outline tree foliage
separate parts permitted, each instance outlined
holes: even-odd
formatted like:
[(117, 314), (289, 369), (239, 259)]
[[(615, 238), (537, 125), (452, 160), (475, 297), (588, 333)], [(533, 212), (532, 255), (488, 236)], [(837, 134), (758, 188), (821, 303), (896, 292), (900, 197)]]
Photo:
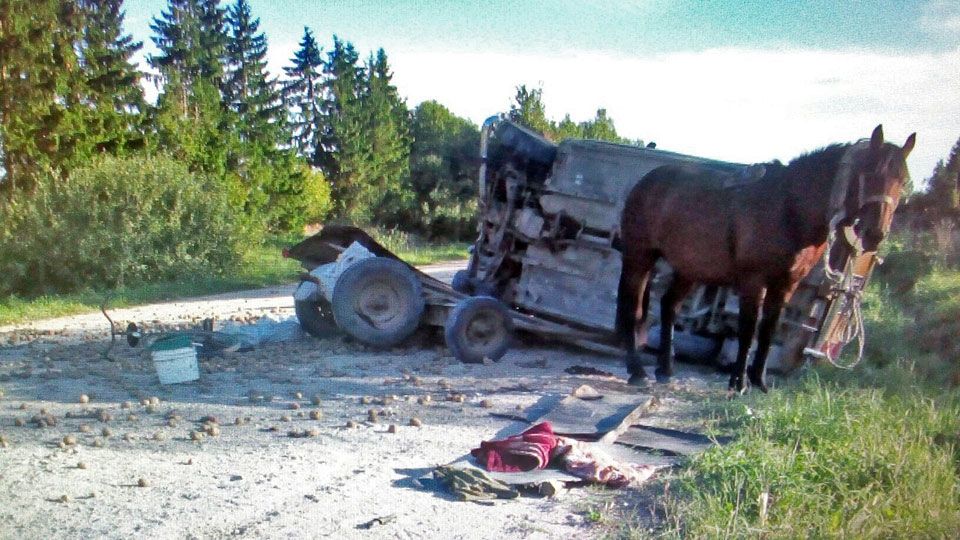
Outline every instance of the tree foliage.
[(558, 141), (570, 138), (591, 139), (643, 146), (643, 140), (631, 141), (620, 136), (617, 132), (613, 120), (604, 108), (599, 108), (594, 118), (583, 122), (575, 123), (567, 113), (559, 123), (547, 118), (545, 107), (543, 103), (543, 93), (542, 88), (529, 89), (524, 85), (518, 85), (508, 116), (510, 120), (521, 124), (541, 134), (551, 140)]
[(447, 108), (435, 101), (425, 101), (414, 109), (411, 132), (413, 140), (410, 153), (409, 191), (413, 194), (415, 202), (409, 221), (419, 225), (419, 229), (430, 236), (460, 239), (474, 232), (470, 225), (476, 210), (478, 167), (479, 130), (474, 124), (451, 113)]
[(318, 151), (321, 147), (322, 122), (321, 99), (324, 94), (323, 61), (320, 48), (309, 28), (305, 27), (303, 36), (298, 49), (291, 60), (291, 65), (284, 68), (288, 80), (284, 83), (283, 92), (284, 103), (287, 109), (289, 126), (291, 131), (291, 144), (309, 164), (318, 165)]

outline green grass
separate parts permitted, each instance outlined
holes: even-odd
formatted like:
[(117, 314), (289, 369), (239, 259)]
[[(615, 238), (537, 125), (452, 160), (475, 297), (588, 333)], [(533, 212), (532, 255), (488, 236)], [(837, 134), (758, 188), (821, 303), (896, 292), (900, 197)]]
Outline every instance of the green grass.
[[(109, 306), (113, 309), (161, 301), (247, 289), (292, 282), (301, 270), (298, 262), (280, 257), (281, 248), (299, 241), (294, 237), (271, 237), (262, 245), (251, 250), (234, 274), (215, 276), (194, 276), (174, 281), (138, 284), (119, 288), (110, 292)], [(11, 297), (0, 300), (0, 325), (20, 323), (26, 321), (76, 314), (98, 310), (106, 292), (88, 290), (79, 292), (59, 295), (50, 295), (27, 299)], [(406, 261), (417, 266), (443, 261), (466, 259), (467, 255), (467, 244), (417, 244), (404, 235), (394, 233), (386, 235), (389, 241), (386, 245)]]
[(719, 537), (771, 537), (926, 538), (949, 537), (960, 528), (960, 478), (958, 474), (960, 415), (960, 402), (955, 394), (934, 400), (913, 389), (892, 396), (882, 390), (850, 387), (822, 381), (813, 373), (791, 387), (783, 388), (769, 396), (755, 396), (728, 404), (721, 413), (742, 432), (739, 440), (700, 455), (672, 480), (676, 494), (664, 506), (668, 527), (658, 533), (664, 537), (714, 538)]
[(699, 424), (740, 436), (736, 441), (690, 460), (685, 467), (651, 487), (653, 499), (661, 501), (659, 527), (645, 531), (638, 522), (616, 536), (674, 538), (825, 538), (952, 538), (960, 528), (960, 391), (956, 388), (960, 371), (956, 336), (960, 330), (960, 272), (940, 267), (915, 276), (910, 292), (876, 279), (864, 296), (867, 345), (864, 363), (850, 371), (825, 367), (812, 370), (765, 395), (755, 393), (733, 400), (705, 399), (693, 408)]

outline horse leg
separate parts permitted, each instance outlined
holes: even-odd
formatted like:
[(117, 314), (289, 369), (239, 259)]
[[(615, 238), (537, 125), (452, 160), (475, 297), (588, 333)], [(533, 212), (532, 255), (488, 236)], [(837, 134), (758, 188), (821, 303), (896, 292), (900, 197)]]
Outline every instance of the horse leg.
[(643, 336), (641, 340), (646, 341), (646, 333), (647, 307), (649, 299), (648, 283), (651, 272), (658, 257), (655, 252), (649, 251), (634, 252), (626, 247), (624, 251), (623, 265), (618, 294), (617, 327), (622, 341), (626, 349), (626, 366), (630, 375), (629, 384), (637, 385), (646, 380), (646, 375), (637, 353), (637, 326), (639, 320)]
[(762, 317), (757, 332), (757, 347), (754, 359), (747, 373), (751, 384), (765, 393), (769, 392), (765, 380), (765, 366), (772, 338), (777, 326), (785, 299), (785, 293), (782, 287), (768, 288), (764, 299)]
[(673, 374), (673, 366), (674, 346), (673, 342), (674, 326), (678, 308), (693, 286), (693, 282), (675, 273), (671, 283), (661, 300), (660, 341), (660, 348), (658, 356), (658, 366), (656, 370), (656, 378), (658, 383), (668, 383)]
[(759, 300), (763, 292), (762, 288), (742, 287), (739, 293), (738, 340), (738, 349), (736, 362), (729, 383), (729, 389), (741, 393), (745, 390), (746, 368), (746, 359), (755, 333), (759, 306)]

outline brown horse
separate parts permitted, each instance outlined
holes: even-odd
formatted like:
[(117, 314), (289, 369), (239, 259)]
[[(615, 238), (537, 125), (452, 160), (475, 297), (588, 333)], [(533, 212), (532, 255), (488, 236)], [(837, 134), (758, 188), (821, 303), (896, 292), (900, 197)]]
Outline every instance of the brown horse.
[[(874, 251), (886, 234), (902, 188), (908, 174), (905, 159), (915, 145), (915, 134), (910, 134), (902, 148), (884, 141), (882, 126), (877, 126), (870, 139), (854, 144), (836, 144), (797, 158), (784, 167), (780, 162), (766, 163), (763, 178), (750, 182), (734, 182), (729, 172), (705, 166), (669, 165), (654, 169), (635, 185), (626, 199), (621, 224), (623, 264), (618, 301), (618, 331), (626, 346), (630, 384), (638, 384), (647, 378), (637, 356), (637, 340), (645, 343), (649, 276), (658, 258), (664, 258), (674, 270), (673, 279), (661, 300), (661, 335), (656, 378), (665, 383), (673, 374), (673, 326), (679, 305), (695, 283), (733, 286), (739, 294), (738, 353), (729, 388), (743, 392), (747, 374), (750, 382), (766, 393), (765, 368), (767, 354), (782, 308), (802, 278), (822, 259), (832, 230), (867, 251)], [(748, 372), (745, 360), (756, 331), (757, 352)], [(757, 324), (760, 304), (763, 309), (759, 330)]]

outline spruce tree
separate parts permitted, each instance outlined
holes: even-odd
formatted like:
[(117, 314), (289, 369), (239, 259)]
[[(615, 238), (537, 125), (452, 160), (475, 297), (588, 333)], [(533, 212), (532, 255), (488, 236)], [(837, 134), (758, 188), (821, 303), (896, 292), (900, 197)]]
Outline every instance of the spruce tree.
[(366, 121), (366, 141), (370, 158), (366, 180), (361, 190), (361, 203), (373, 209), (372, 216), (379, 221), (389, 220), (393, 214), (399, 212), (405, 195), (401, 182), (408, 172), (410, 147), (410, 114), (392, 81), (392, 75), (385, 52), (382, 48), (369, 58), (362, 97)]
[[(147, 58), (150, 65), (159, 71), (164, 88), (158, 100), (156, 123), (159, 145), (189, 163), (191, 168), (224, 177), (232, 135), (221, 104), (222, 62), (224, 57), (226, 38), (223, 28), (223, 10), (218, 7), (218, 0), (168, 0), (168, 8), (150, 25), (155, 34), (151, 37), (160, 52)], [(235, 201), (246, 200), (241, 192), (233, 195)]]
[(282, 117), (283, 111), (281, 97), (277, 90), (275, 81), (270, 79), (266, 65), (267, 41), (264, 33), (258, 33), (259, 19), (253, 18), (248, 0), (238, 0), (228, 8), (227, 19), (228, 40), (226, 50), (226, 70), (223, 87), (223, 100), (229, 110), (235, 115), (237, 129), (241, 140), (271, 149), (281, 142)]
[(325, 99), (323, 103), (323, 129), (321, 133), (321, 147), (317, 149), (318, 163), (330, 182), (337, 215), (359, 224), (369, 221), (371, 209), (368, 201), (362, 197), (363, 187), (368, 180), (371, 151), (366, 129), (368, 125), (362, 100), (364, 85), (364, 71), (358, 64), (359, 56), (352, 43), (342, 41), (335, 35), (333, 48), (329, 51), (324, 65), (325, 83)]
[(123, 0), (81, 0), (80, 5), (85, 17), (81, 48), (82, 65), (86, 87), (86, 98), (84, 102), (89, 109), (88, 122), (88, 132), (95, 146), (95, 151), (120, 154), (127, 150), (138, 148), (143, 145), (143, 119), (146, 108), (140, 83), (140, 74), (132, 62), (132, 57), (142, 46), (142, 42), (134, 42), (131, 36), (124, 34), (122, 29), (124, 14), (121, 9)]
[(81, 110), (75, 107), (83, 98), (83, 79), (77, 54), (77, 43), (83, 23), (83, 14), (73, 2), (60, 2), (56, 0), (0, 0), (0, 144), (2, 148), (3, 167), (0, 191), (9, 195), (14, 192), (31, 191), (44, 171), (54, 169), (65, 175), (64, 165), (70, 162), (85, 140), (84, 125)]
[(298, 154), (303, 157), (313, 166), (319, 165), (318, 153), (321, 147), (321, 137), (323, 126), (322, 104), (324, 89), (323, 62), (320, 49), (311, 31), (305, 27), (299, 48), (295, 53), (289, 67), (284, 68), (287, 78), (283, 90), (283, 97), (288, 113), (288, 128), (291, 133), (291, 141)]

